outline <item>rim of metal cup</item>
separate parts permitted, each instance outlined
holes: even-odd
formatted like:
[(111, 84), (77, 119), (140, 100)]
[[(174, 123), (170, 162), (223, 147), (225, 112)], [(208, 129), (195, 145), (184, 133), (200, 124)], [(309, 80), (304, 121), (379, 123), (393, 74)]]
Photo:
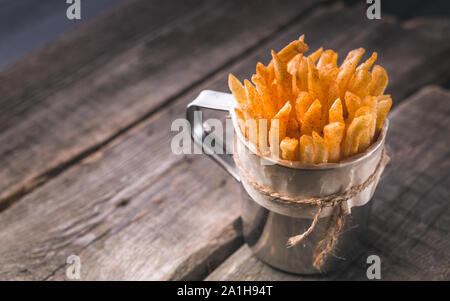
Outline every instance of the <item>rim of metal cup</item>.
[(317, 170), (321, 170), (334, 169), (353, 165), (369, 157), (382, 147), (384, 143), (389, 125), (389, 121), (386, 117), (382, 129), (379, 134), (376, 142), (371, 145), (364, 153), (357, 154), (353, 156), (347, 158), (338, 163), (332, 163), (310, 164), (290, 161), (277, 158), (270, 156), (265, 155), (260, 153), (255, 146), (249, 143), (243, 135), (241, 131), (238, 123), (236, 114), (233, 108), (230, 112), (234, 128), (238, 138), (242, 144), (250, 150), (252, 154), (254, 154), (277, 165), (283, 166), (289, 168), (298, 169)]

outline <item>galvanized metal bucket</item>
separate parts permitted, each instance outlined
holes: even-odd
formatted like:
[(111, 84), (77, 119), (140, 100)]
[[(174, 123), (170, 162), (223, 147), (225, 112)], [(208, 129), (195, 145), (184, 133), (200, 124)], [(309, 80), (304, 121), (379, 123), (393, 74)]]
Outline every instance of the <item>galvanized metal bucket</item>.
[[(312, 262), (313, 252), (322, 237), (333, 208), (329, 207), (324, 209), (314, 230), (305, 240), (291, 248), (287, 248), (286, 243), (290, 237), (303, 233), (309, 228), (317, 210), (317, 206), (306, 204), (298, 204), (294, 206), (277, 202), (273, 202), (273, 198), (262, 193), (248, 182), (245, 177), (241, 177), (234, 162), (229, 154), (211, 154), (210, 156), (214, 159), (242, 184), (242, 210), (243, 234), (246, 242), (256, 256), (271, 266), (286, 271), (301, 274), (327, 273), (340, 268), (352, 260), (357, 253), (358, 237), (363, 233), (370, 215), (370, 200), (375, 190), (384, 167), (383, 165), (375, 181), (359, 194), (345, 203), (348, 214), (343, 228), (332, 254), (328, 255), (320, 271), (313, 267)], [(234, 110), (236, 103), (234, 97), (230, 94), (212, 91), (203, 91), (196, 99), (187, 106), (187, 118), (191, 125), (192, 137), (196, 144), (201, 144), (207, 133), (203, 124), (194, 124), (194, 111), (205, 109), (219, 110), (229, 112), (235, 131), (234, 148), (238, 153), (240, 164), (257, 182), (282, 194), (304, 198), (319, 197), (347, 190), (353, 186), (361, 184), (373, 173), (382, 158), (384, 143), (388, 126), (387, 120), (376, 142), (365, 153), (357, 155), (340, 163), (330, 163), (318, 165), (304, 164), (261, 156), (253, 145), (249, 144), (241, 133)], [(218, 143), (222, 143), (223, 148), (227, 148), (219, 138)]]

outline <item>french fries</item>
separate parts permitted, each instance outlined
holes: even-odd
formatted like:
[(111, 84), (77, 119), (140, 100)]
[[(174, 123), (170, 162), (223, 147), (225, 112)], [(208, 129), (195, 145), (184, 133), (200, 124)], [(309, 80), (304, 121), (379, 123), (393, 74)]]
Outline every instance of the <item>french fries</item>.
[(322, 107), (320, 102), (317, 98), (311, 105), (307, 111), (304, 115), (303, 121), (301, 127), (301, 134), (304, 135), (311, 135), (313, 131), (320, 131), (321, 129), (321, 115)]
[(318, 164), (323, 163), (327, 163), (328, 161), (328, 146), (326, 142), (317, 132), (313, 131), (312, 135), (313, 139), (314, 153), (314, 163)]
[(334, 163), (339, 161), (341, 157), (341, 143), (344, 136), (345, 126), (345, 122), (334, 122), (330, 123), (324, 127), (324, 137), (327, 144), (328, 150), (328, 161)]
[(375, 52), (358, 66), (365, 52), (362, 47), (349, 52), (342, 63), (338, 66), (338, 55), (334, 50), (320, 48), (308, 55), (309, 49), (302, 36), (297, 40), (293, 41), (278, 52), (271, 51), (272, 58), (267, 66), (259, 62), (251, 79), (240, 82), (234, 75), (230, 74), (228, 80), (229, 87), (237, 102), (235, 111), (240, 129), (250, 143), (255, 144), (262, 155), (310, 164), (337, 163), (346, 158), (366, 151), (379, 135), (392, 104), (391, 96), (384, 94), (389, 79), (385, 68), (374, 64), (379, 55)]

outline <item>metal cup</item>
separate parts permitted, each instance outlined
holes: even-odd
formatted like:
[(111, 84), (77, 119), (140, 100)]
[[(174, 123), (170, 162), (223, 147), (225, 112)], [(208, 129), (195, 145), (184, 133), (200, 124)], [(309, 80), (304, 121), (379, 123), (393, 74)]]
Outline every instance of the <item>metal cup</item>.
[[(286, 271), (299, 274), (307, 274), (326, 273), (339, 269), (352, 260), (357, 254), (358, 237), (363, 233), (370, 215), (370, 201), (386, 162), (382, 162), (381, 169), (376, 180), (355, 197), (344, 202), (348, 213), (345, 219), (345, 223), (333, 252), (326, 257), (319, 272), (312, 264), (313, 253), (316, 246), (323, 237), (332, 208), (324, 208), (313, 232), (297, 245), (287, 249), (287, 240), (291, 237), (305, 232), (309, 227), (318, 209), (316, 205), (302, 204), (286, 204), (273, 201), (273, 197), (268, 196), (252, 186), (246, 177), (241, 177), (230, 155), (214, 153), (210, 150), (206, 150), (212, 158), (228, 171), (242, 186), (242, 210), (243, 234), (246, 242), (256, 256), (271, 266)], [(317, 165), (296, 163), (279, 159), (263, 157), (254, 146), (250, 144), (241, 133), (234, 110), (237, 103), (231, 94), (212, 91), (202, 91), (198, 97), (187, 106), (187, 118), (191, 125), (191, 130), (193, 141), (201, 146), (207, 133), (203, 124), (194, 124), (194, 112), (204, 108), (229, 112), (234, 125), (235, 141), (234, 149), (238, 152), (240, 164), (256, 182), (281, 194), (303, 198), (320, 197), (347, 190), (351, 187), (363, 183), (375, 170), (382, 157), (384, 143), (388, 125), (387, 119), (377, 140), (366, 152), (354, 156), (349, 160), (345, 160), (339, 163), (330, 163)], [(219, 137), (216, 142), (226, 149)]]

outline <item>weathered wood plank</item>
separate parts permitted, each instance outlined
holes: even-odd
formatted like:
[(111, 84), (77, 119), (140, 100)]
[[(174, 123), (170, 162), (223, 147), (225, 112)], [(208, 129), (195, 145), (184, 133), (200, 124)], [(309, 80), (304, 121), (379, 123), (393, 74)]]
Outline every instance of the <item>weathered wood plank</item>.
[(207, 76), (212, 74), (249, 49), (270, 36), (323, 0), (293, 1), (221, 1), (217, 0), (161, 1), (136, 0), (128, 2), (98, 19), (92, 21), (41, 50), (0, 72), (0, 158), (2, 165), (0, 172), (0, 209), (6, 207), (14, 200), (50, 178), (61, 170), (115, 137), (116, 135), (146, 118), (165, 103), (171, 101)]
[[(0, 229), (8, 229), (0, 233), (0, 279), (65, 279), (64, 262), (69, 254), (79, 254), (84, 264), (82, 273), (83, 279), (199, 279), (216, 266), (218, 261), (240, 245), (240, 234), (231, 225), (239, 218), (238, 188), (225, 173), (205, 158), (185, 159), (170, 152), (170, 123), (176, 118), (184, 116), (184, 106), (203, 88), (226, 90), (226, 74), (230, 71), (241, 77), (248, 76), (257, 61), (266, 59), (269, 48), (278, 49), (304, 31), (315, 32), (309, 39), (313, 47), (318, 46), (320, 41), (327, 41), (339, 51), (350, 43), (358, 44), (353, 35), (360, 31), (361, 23), (349, 17), (356, 12), (341, 6), (322, 8), (310, 17), (291, 24), (289, 28), (247, 54), (234, 64), (215, 75), (181, 98), (176, 99), (170, 107), (159, 111), (148, 120), (91, 156), (81, 164), (76, 165), (43, 186), (37, 189), (0, 214)], [(371, 35), (361, 35), (360, 43), (364, 45)], [(401, 78), (395, 77), (391, 80), (401, 82)], [(319, 26), (328, 21), (327, 26)]]
[[(362, 239), (361, 256), (340, 273), (333, 274), (319, 279), (333, 279), (366, 280), (367, 256), (374, 254), (381, 257), (381, 276), (383, 280), (450, 280), (450, 255), (448, 251), (450, 247), (450, 224), (448, 202), (450, 195), (450, 91), (433, 86), (425, 88), (405, 101), (393, 111), (390, 117), (390, 128), (387, 140), (392, 161), (381, 181), (373, 199), (373, 211), (368, 232)], [(248, 247), (243, 246), (206, 279), (211, 280), (295, 280), (317, 279), (317, 277), (301, 277), (284, 273), (271, 268), (255, 258)]]

